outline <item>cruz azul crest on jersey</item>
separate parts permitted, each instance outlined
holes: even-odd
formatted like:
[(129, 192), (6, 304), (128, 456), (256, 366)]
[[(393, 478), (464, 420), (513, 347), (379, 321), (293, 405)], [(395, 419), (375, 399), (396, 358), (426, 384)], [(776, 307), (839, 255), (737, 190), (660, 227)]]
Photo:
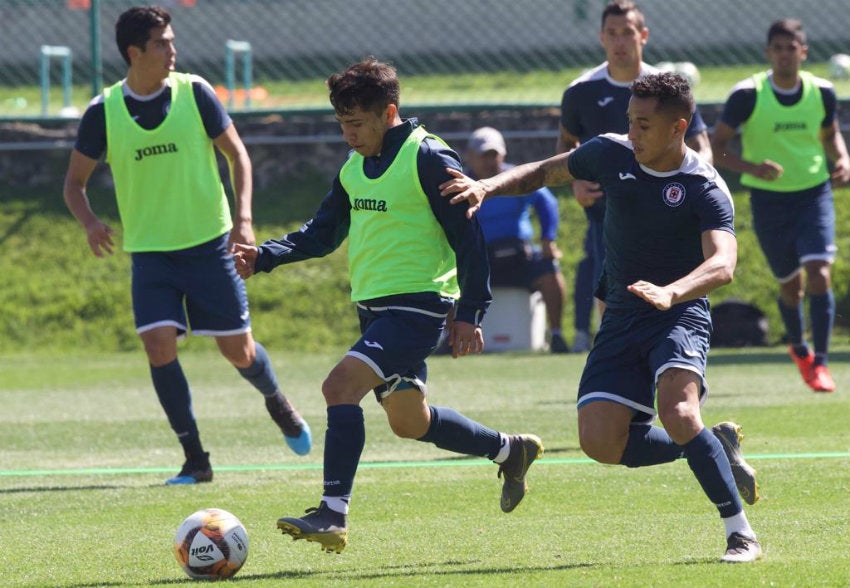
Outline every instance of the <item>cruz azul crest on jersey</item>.
[(663, 201), (670, 207), (679, 207), (684, 201), (686, 192), (685, 187), (681, 184), (673, 181), (665, 186), (662, 192)]

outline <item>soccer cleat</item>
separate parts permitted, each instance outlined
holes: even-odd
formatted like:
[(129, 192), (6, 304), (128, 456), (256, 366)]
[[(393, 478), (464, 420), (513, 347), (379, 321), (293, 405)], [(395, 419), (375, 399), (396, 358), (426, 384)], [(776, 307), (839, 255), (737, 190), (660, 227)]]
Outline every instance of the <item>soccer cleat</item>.
[(761, 558), (763, 553), (759, 543), (756, 539), (748, 538), (734, 531), (727, 539), (727, 549), (721, 561), (727, 563), (744, 563), (753, 562)]
[(590, 350), (592, 340), (590, 334), (586, 331), (575, 331), (573, 344), (570, 350), (573, 353), (582, 353)]
[(284, 517), (278, 520), (277, 527), (285, 534), (292, 536), (294, 540), (304, 539), (310, 541), (319, 543), (323, 551), (341, 553), (347, 544), (347, 515), (330, 509), (323, 500), (318, 508), (312, 507), (307, 509), (305, 517), (297, 518)]
[(793, 346), (789, 346), (788, 351), (792, 359), (796, 365), (804, 382), (809, 385), (812, 378), (814, 365), (814, 355), (811, 351), (807, 349), (807, 354), (805, 357), (801, 357), (795, 353)]
[(755, 477), (756, 471), (745, 461), (740, 448), (740, 443), (744, 438), (741, 432), (741, 426), (729, 421), (720, 423), (712, 427), (712, 432), (720, 442), (729, 460), (736, 486), (741, 497), (747, 504), (754, 505), (760, 497), (758, 484)]
[(209, 460), (209, 453), (204, 453), (202, 458), (187, 459), (180, 471), (177, 475), (166, 480), (165, 485), (184, 485), (211, 482), (213, 478), (213, 472)]
[(814, 392), (832, 392), (836, 390), (836, 385), (826, 365), (815, 365), (812, 369), (812, 374), (811, 379), (807, 382)]
[(266, 408), (272, 419), (279, 427), (283, 433), (285, 441), (290, 449), (299, 456), (308, 455), (312, 447), (312, 439), (310, 427), (285, 397), (278, 393), (272, 396), (265, 397)]
[(541, 457), (544, 451), (540, 437), (529, 435), (514, 435), (509, 437), (510, 448), (508, 457), (503, 463), (499, 464), (498, 477), (504, 476), (500, 505), (503, 512), (508, 513), (513, 511), (522, 500), (528, 489), (526, 474), (533, 462)]
[(554, 354), (562, 354), (569, 353), (570, 350), (562, 336), (558, 334), (551, 335), (550, 346), (550, 352)]

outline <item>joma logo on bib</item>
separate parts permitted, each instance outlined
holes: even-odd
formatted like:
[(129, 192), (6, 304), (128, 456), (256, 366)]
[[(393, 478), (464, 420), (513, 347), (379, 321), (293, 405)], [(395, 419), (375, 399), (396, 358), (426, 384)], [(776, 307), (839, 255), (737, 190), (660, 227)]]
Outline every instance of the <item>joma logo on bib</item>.
[(387, 202), (384, 200), (361, 198), (355, 198), (353, 204), (353, 210), (364, 210), (386, 212), (387, 210)]
[(136, 150), (136, 154), (135, 161), (140, 161), (145, 157), (165, 154), (170, 153), (176, 153), (178, 149), (175, 143), (169, 143), (167, 144), (151, 146)]

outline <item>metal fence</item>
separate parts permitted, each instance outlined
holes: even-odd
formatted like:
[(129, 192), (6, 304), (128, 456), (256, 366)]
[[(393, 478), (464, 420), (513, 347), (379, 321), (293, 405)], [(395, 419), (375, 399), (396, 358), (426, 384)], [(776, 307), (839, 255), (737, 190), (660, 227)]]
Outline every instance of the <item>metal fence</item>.
[[(231, 88), (322, 78), (367, 53), (394, 62), (402, 75), (552, 71), (591, 66), (604, 59), (598, 38), (603, 0), (159, 0), (173, 13), (180, 69), (199, 73), (215, 84)], [(764, 63), (765, 32), (770, 22), (784, 16), (802, 18), (810, 39), (810, 61), (825, 61), (834, 53), (850, 53), (850, 0), (644, 0), (640, 2), (652, 34), (646, 50), (646, 61), (690, 61), (700, 66)], [(0, 0), (0, 90), (50, 85), (57, 97), (71, 78), (75, 87), (91, 88), (91, 92), (122, 77), (126, 68), (114, 45), (113, 23), (121, 12), (137, 2), (122, 0)], [(516, 89), (529, 101), (552, 101), (554, 96), (537, 97), (533, 86)], [(0, 102), (0, 114), (5, 115), (16, 106), (14, 97)]]

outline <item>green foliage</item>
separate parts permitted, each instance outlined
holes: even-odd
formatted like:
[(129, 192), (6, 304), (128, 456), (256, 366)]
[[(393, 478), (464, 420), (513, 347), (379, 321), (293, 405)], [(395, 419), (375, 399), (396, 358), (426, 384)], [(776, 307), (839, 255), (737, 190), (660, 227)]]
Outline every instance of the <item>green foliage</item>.
[[(708, 361), (711, 393), (702, 415), (708, 424), (731, 419), (744, 425), (744, 453), (758, 471), (763, 500), (745, 511), (766, 550), (765, 560), (752, 565), (729, 566), (716, 563), (724, 548), (722, 524), (683, 460), (650, 468), (630, 469), (591, 463), (579, 451), (576, 427), (575, 391), (584, 357), (541, 354), (502, 354), (462, 358), (436, 357), (429, 361), (429, 399), (503, 431), (539, 433), (547, 451), (529, 473), (530, 493), (513, 514), (500, 513), (497, 468), (487, 460), (464, 458), (391, 434), (383, 412), (369, 396), (363, 403), (368, 437), (352, 500), (350, 544), (340, 557), (323, 554), (315, 543), (293, 542), (274, 528), (279, 516), (299, 516), (320, 497), (325, 408), (319, 384), (342, 352), (316, 354), (278, 353), (272, 355), (282, 382), (313, 428), (316, 447), (304, 459), (287, 452), (259, 397), (213, 349), (184, 352), (181, 360), (194, 391), (194, 410), (215, 470), (215, 482), (193, 487), (163, 487), (162, 480), (176, 472), (183, 458), (153, 393), (142, 353), (17, 353), (1, 356), (0, 475), (3, 587), (168, 586), (186, 581), (171, 552), (173, 534), (184, 517), (202, 507), (225, 507), (245, 523), (251, 544), (248, 561), (233, 581), (252, 586), (356, 587), (387, 586), (682, 586), (846, 586), (850, 571), (845, 538), (850, 516), (846, 422), (850, 400), (844, 388), (829, 396), (807, 391), (783, 350), (713, 351)], [(845, 344), (834, 351), (833, 373), (839, 383), (850, 381), (850, 350)]]
[[(0, 352), (23, 348), (119, 350), (139, 349), (131, 312), (129, 256), (118, 249), (113, 256), (100, 259), (90, 253), (83, 232), (64, 207), (53, 187), (48, 190), (0, 191), (0, 236), (7, 254), (0, 259), (0, 275), (4, 275), (4, 286), (0, 292)], [(346, 242), (339, 250), (325, 258), (280, 267), (269, 274), (260, 274), (247, 281), (255, 337), (273, 348), (312, 351), (342, 347), (355, 341), (358, 331), (356, 313), (350, 300)], [(753, 233), (747, 194), (739, 190), (734, 193), (739, 245), (739, 261), (735, 281), (712, 295), (714, 303), (733, 296), (758, 305), (769, 316), (772, 340), (778, 341), (783, 331), (775, 306), (777, 288)], [(269, 186), (255, 195), (255, 231), (259, 242), (295, 230), (314, 212), (327, 188), (327, 180), (315, 174), (303, 173), (283, 186)], [(572, 327), (572, 283), (577, 262), (581, 259), (586, 220), (567, 188), (559, 190), (562, 223), (558, 242), (564, 254), (562, 267), (569, 289), (563, 324), (569, 338)], [(833, 282), (839, 306), (837, 324), (846, 328), (850, 314), (850, 268), (837, 260)], [(112, 227), (120, 229), (111, 191), (94, 188), (90, 196)], [(850, 209), (842, 204), (850, 197), (850, 188), (836, 190), (837, 227), (850, 226)], [(850, 235), (838, 231), (839, 254), (850, 250)]]

